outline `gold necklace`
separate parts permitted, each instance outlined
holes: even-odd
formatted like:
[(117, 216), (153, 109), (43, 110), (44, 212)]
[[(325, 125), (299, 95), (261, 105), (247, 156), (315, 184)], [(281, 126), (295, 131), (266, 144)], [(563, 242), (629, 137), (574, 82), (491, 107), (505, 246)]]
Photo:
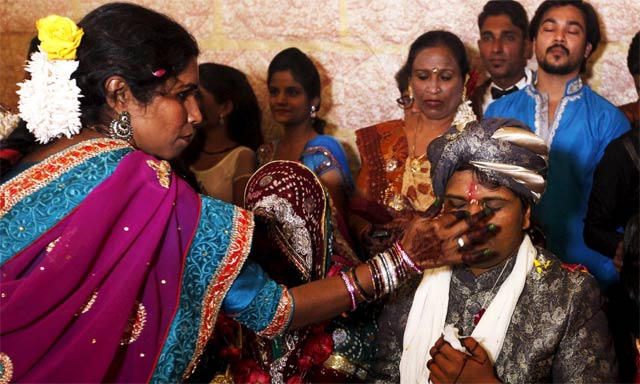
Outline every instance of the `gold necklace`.
[(418, 133), (418, 126), (419, 125), (415, 124), (414, 133), (414, 137), (412, 145), (410, 160), (410, 168), (413, 173), (416, 173), (420, 171), (422, 167), (421, 166), (422, 161), (426, 154), (426, 152), (417, 157), (415, 155), (415, 151)]

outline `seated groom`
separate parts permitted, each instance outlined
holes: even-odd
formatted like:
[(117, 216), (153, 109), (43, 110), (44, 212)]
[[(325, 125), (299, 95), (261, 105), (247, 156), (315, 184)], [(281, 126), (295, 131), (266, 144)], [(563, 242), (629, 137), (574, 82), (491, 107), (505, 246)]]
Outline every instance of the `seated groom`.
[(601, 303), (599, 285), (590, 274), (576, 267), (563, 264), (550, 252), (534, 246), (526, 232), (530, 222), (531, 205), (539, 200), (545, 188), (548, 150), (544, 141), (515, 119), (487, 119), (479, 123), (470, 123), (462, 132), (450, 131), (432, 142), (428, 149), (434, 192), (441, 199), (444, 212), (465, 211), (472, 214), (481, 210), (493, 211), (494, 236), (476, 245), (460, 238), (458, 242), (461, 252), (481, 252), (485, 256), (471, 264), (427, 270), (414, 291), (401, 290), (390, 296), (379, 318), (379, 350), (373, 373), (380, 382), (426, 383), (428, 378), (433, 382), (483, 383), (576, 382), (615, 382), (615, 356)]

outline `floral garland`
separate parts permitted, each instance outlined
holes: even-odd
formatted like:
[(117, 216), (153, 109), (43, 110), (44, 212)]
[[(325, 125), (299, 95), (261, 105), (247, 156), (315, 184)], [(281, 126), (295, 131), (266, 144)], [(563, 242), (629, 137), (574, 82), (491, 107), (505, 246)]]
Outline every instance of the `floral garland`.
[(18, 84), (19, 105), (19, 116), (27, 122), (27, 128), (36, 138), (38, 142), (45, 143), (62, 136), (70, 137), (75, 134), (79, 133), (81, 127), (80, 114), (80, 102), (81, 92), (75, 81), (71, 76), (78, 66), (76, 59), (76, 50), (79, 45), (84, 33), (73, 21), (67, 18), (55, 15), (50, 15), (37, 21), (38, 37), (40, 41), (39, 51), (32, 54), (25, 70), (30, 73), (30, 78)]
[[(315, 367), (321, 367), (333, 352), (334, 348), (334, 343), (331, 334), (326, 331), (326, 323), (310, 326), (310, 334), (304, 342), (297, 358), (297, 372), (286, 380), (285, 384), (303, 384), (309, 381), (305, 379), (305, 375)], [(240, 358), (243, 351), (227, 341), (223, 341), (218, 347), (220, 351), (217, 356), (230, 362), (234, 382), (240, 383), (267, 384), (273, 382), (272, 378), (268, 372), (263, 368), (259, 362), (251, 358)], [(233, 339), (232, 333), (228, 333), (224, 340)]]

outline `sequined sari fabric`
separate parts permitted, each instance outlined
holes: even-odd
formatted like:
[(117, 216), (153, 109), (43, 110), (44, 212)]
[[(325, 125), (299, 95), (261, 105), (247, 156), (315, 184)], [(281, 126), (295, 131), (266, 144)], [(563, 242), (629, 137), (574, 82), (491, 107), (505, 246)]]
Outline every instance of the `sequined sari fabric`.
[(142, 382), (146, 381), (179, 382), (195, 364), (214, 326), (217, 313), (222, 307), (258, 331), (281, 332), (288, 323), (293, 307), (288, 293), (254, 269), (249, 278), (253, 285), (231, 288), (234, 281), (248, 280), (241, 271), (249, 252), (254, 220), (250, 213), (220, 201), (201, 197), (174, 175), (168, 163), (131, 148), (124, 141), (96, 139), (75, 145), (34, 165), (0, 186), (0, 250), (2, 279), (0, 369), (4, 382)]
[[(327, 172), (334, 170), (340, 174), (345, 197), (350, 198), (354, 189), (353, 180), (345, 151), (339, 142), (333, 137), (326, 135), (318, 135), (306, 143), (298, 161), (313, 171), (317, 176), (321, 176)], [(358, 259), (353, 249), (354, 245), (349, 232), (343, 212), (339, 212), (330, 199), (329, 200), (333, 224), (333, 246), (336, 252), (354, 262)], [(274, 155), (280, 140), (276, 140), (259, 146), (257, 153), (258, 166), (262, 166), (269, 162), (274, 160)]]
[[(257, 223), (254, 249), (249, 257), (264, 267), (275, 281), (290, 287), (335, 275), (341, 270), (354, 267), (359, 263), (338, 252), (334, 246), (332, 226), (334, 225), (329, 196), (318, 176), (309, 168), (298, 161), (274, 160), (260, 167), (248, 182), (245, 194), (245, 206), (255, 214)], [(323, 323), (288, 332), (272, 340), (257, 338), (247, 332), (243, 332), (244, 355), (258, 362), (269, 375), (272, 383), (284, 383), (297, 376), (305, 381), (320, 382), (332, 381), (337, 375), (350, 382), (367, 376), (367, 365), (375, 352), (375, 326), (370, 315), (361, 311), (348, 318)], [(323, 360), (312, 351), (327, 350), (327, 355)]]

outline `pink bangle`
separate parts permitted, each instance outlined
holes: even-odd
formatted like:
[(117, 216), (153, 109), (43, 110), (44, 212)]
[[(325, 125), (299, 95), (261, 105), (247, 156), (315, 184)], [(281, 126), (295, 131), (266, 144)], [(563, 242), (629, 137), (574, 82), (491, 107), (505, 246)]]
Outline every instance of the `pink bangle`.
[(357, 305), (355, 295), (355, 289), (354, 285), (350, 280), (347, 274), (346, 273), (341, 271), (339, 275), (345, 284), (346, 287), (350, 297), (351, 302), (351, 306), (350, 311), (354, 311), (356, 309)]
[(423, 272), (411, 259), (405, 251), (402, 246), (400, 242), (399, 241), (394, 243), (394, 246), (396, 250), (401, 256), (404, 263), (417, 273), (419, 274)]

